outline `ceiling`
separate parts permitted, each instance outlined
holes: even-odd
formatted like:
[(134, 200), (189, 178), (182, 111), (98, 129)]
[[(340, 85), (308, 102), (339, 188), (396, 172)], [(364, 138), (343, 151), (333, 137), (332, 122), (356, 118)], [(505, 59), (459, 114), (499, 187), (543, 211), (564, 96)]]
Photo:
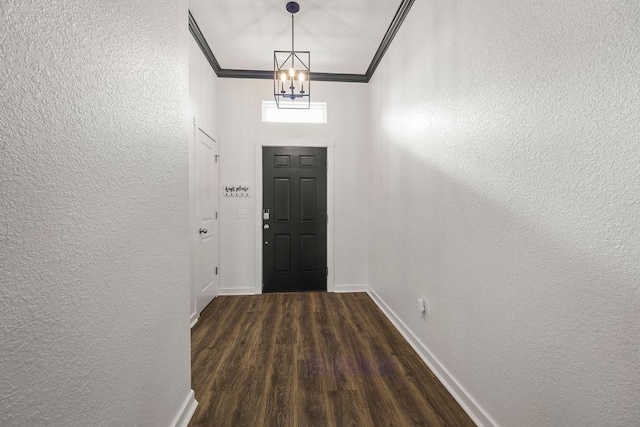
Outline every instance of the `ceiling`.
[[(295, 49), (311, 51), (311, 68), (313, 72), (344, 74), (365, 74), (392, 23), (402, 0), (298, 0), (301, 9), (295, 16)], [(206, 41), (222, 69), (249, 70), (273, 70), (273, 50), (289, 50), (291, 46), (291, 15), (285, 10), (286, 0), (190, 0), (190, 11)]]

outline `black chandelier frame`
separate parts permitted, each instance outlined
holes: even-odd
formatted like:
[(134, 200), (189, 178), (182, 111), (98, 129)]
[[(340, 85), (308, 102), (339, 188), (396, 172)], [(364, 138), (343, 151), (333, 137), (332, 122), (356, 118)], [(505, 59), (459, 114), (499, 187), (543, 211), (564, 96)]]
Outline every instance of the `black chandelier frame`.
[(310, 61), (310, 51), (295, 51), (295, 36), (294, 15), (298, 12), (300, 8), (297, 2), (291, 1), (286, 4), (286, 9), (291, 15), (291, 50), (282, 51), (284, 50), (274, 51), (274, 72), (273, 76), (274, 84), (274, 98), (278, 109), (310, 109), (311, 80)]
[[(311, 83), (310, 74), (310, 51), (274, 51), (274, 97), (278, 108), (283, 109), (310, 109), (310, 104)], [(300, 91), (296, 91), (296, 75), (290, 76), (290, 69), (294, 69), (296, 74), (302, 72), (306, 74), (305, 79)], [(283, 73), (289, 77), (284, 82), (280, 77)], [(294, 100), (302, 100), (295, 106), (292, 105)], [(287, 57), (283, 62), (278, 61), (279, 56), (280, 58)], [(292, 101), (282, 104), (281, 100)], [(306, 56), (307, 60), (306, 63), (302, 58)], [(306, 84), (306, 89), (303, 85)]]

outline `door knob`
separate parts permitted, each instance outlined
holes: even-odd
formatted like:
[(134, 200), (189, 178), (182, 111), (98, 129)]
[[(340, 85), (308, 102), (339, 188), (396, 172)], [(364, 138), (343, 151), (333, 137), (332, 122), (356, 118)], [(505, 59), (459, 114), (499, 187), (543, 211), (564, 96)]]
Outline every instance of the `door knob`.
[(264, 224), (264, 228), (263, 226), (264, 229), (269, 229), (270, 228), (269, 224)]
[(209, 231), (205, 228), (200, 228), (199, 231), (200, 234), (205, 234)]

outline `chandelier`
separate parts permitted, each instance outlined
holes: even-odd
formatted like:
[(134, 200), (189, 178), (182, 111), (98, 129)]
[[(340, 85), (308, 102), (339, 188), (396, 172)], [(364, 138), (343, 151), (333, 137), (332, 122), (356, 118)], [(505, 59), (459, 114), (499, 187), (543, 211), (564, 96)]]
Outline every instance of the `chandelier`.
[(295, 51), (294, 24), (294, 14), (300, 10), (300, 6), (297, 2), (291, 1), (286, 4), (286, 9), (291, 15), (291, 51), (274, 51), (274, 97), (278, 109), (310, 109), (310, 51)]

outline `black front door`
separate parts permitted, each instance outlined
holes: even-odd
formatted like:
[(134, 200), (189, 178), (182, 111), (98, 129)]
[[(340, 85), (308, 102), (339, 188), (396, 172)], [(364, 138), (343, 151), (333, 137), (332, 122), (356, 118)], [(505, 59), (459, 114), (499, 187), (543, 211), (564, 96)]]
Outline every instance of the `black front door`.
[(263, 147), (263, 276), (264, 292), (320, 290), (326, 290), (327, 268), (327, 148), (305, 147)]

